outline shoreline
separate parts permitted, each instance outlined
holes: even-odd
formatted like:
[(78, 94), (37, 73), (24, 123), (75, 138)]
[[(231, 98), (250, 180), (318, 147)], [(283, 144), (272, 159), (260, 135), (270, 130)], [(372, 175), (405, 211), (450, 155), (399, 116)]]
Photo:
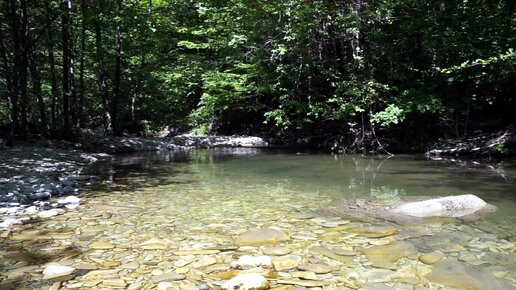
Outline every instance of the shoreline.
[(45, 218), (64, 213), (63, 208), (72, 208), (79, 205), (81, 192), (99, 177), (92, 175), (83, 175), (84, 171), (95, 163), (111, 159), (113, 155), (129, 153), (167, 150), (190, 150), (203, 148), (226, 147), (267, 147), (268, 143), (261, 138), (249, 136), (205, 136), (185, 135), (167, 139), (152, 139), (125, 137), (100, 137), (89, 134), (78, 143), (43, 139), (10, 147), (0, 148), (0, 163), (3, 170), (0, 177), (0, 231), (8, 231), (13, 227), (28, 221), (33, 217)]
[[(259, 137), (247, 136), (200, 136), (187, 134), (173, 137), (151, 138), (123, 137), (105, 137), (89, 132), (76, 143), (43, 139), (36, 140), (30, 143), (18, 144), (13, 147), (6, 147), (0, 148), (0, 162), (4, 169), (0, 179), (0, 215), (3, 219), (0, 223), (0, 231), (7, 230), (12, 226), (23, 221), (16, 217), (27, 215), (39, 215), (43, 217), (55, 214), (61, 214), (60, 210), (46, 213), (45, 212), (67, 207), (67, 203), (63, 199), (68, 196), (77, 196), (99, 177), (82, 173), (94, 163), (111, 159), (113, 155), (154, 151), (187, 150), (210, 148), (279, 148)], [(485, 162), (485, 157), (463, 156), (456, 157), (443, 155), (437, 156), (426, 154), (428, 160), (446, 160), (462, 166), (470, 165), (477, 167)], [(486, 169), (492, 171), (503, 178), (507, 178), (503, 170), (487, 164)]]

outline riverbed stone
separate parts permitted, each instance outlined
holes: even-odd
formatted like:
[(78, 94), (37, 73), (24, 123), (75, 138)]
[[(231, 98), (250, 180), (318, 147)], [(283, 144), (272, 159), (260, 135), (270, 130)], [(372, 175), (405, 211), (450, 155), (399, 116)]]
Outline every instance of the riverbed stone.
[(267, 247), (263, 249), (263, 252), (265, 255), (278, 256), (286, 255), (292, 252), (292, 249), (285, 247), (277, 246), (273, 246), (275, 247)]
[(272, 264), (271, 257), (262, 255), (263, 256), (255, 256), (245, 255), (240, 257), (239, 258), (236, 262), (235, 262), (231, 264), (232, 267), (242, 269), (248, 269), (258, 267), (272, 267)]
[(258, 274), (253, 273), (249, 274), (242, 274), (235, 277), (221, 285), (221, 289), (232, 290), (236, 290), (240, 289), (245, 290), (264, 290), (269, 288), (269, 284), (266, 278)]
[(417, 249), (410, 242), (404, 241), (397, 242), (382, 246), (375, 246), (370, 248), (362, 249), (362, 253), (371, 261), (376, 262), (395, 262), (401, 258), (412, 255), (417, 253)]
[(267, 228), (263, 229), (250, 230), (242, 234), (236, 238), (235, 243), (240, 246), (253, 246), (270, 245), (274, 245), (290, 240), (289, 236), (282, 231), (274, 229)]
[(367, 227), (361, 227), (353, 229), (351, 231), (359, 234), (366, 237), (373, 238), (381, 238), (394, 235), (398, 232), (398, 231), (399, 230), (393, 227), (385, 226), (371, 226)]
[(56, 264), (51, 264), (46, 267), (43, 271), (43, 275), (48, 276), (52, 275), (55, 279), (55, 277), (64, 276), (72, 274), (75, 269), (74, 267)]
[(64, 210), (60, 209), (52, 209), (48, 210), (42, 211), (37, 214), (39, 218), (48, 218), (56, 216), (64, 213)]
[(170, 273), (166, 273), (159, 275), (152, 276), (151, 280), (156, 284), (157, 284), (161, 282), (167, 282), (184, 280), (186, 278), (184, 275), (178, 274), (174, 272), (168, 272)]
[(192, 263), (192, 266), (197, 269), (206, 267), (214, 264), (217, 263), (217, 259), (213, 257), (207, 256), (201, 256), (198, 260)]
[(280, 279), (276, 281), (279, 284), (295, 285), (299, 286), (308, 287), (317, 287), (329, 285), (332, 283), (328, 281), (322, 281), (306, 280), (286, 279)]
[(466, 289), (479, 290), (483, 289), (498, 290), (503, 290), (516, 289), (516, 287), (508, 282), (494, 277), (494, 275), (483, 267), (469, 265), (455, 260), (446, 260), (435, 264), (431, 272), (426, 277), (430, 282), (450, 287), (461, 289)]
[(295, 268), (301, 263), (302, 259), (300, 256), (294, 255), (287, 255), (283, 256), (275, 257), (272, 259), (272, 263), (277, 271), (282, 271), (291, 269)]
[(306, 271), (296, 271), (298, 272), (293, 272), (291, 273), (292, 277), (297, 278), (308, 280), (320, 280), (314, 272)]
[(299, 265), (297, 268), (301, 270), (313, 272), (317, 274), (324, 274), (329, 273), (333, 270), (328, 265), (320, 264), (305, 264), (303, 265)]
[(345, 256), (336, 254), (332, 249), (320, 246), (316, 246), (316, 247), (309, 248), (311, 252), (316, 253), (334, 260), (338, 261), (342, 263), (348, 263), (352, 261), (353, 257), (351, 256)]
[(205, 249), (203, 250), (184, 250), (174, 251), (173, 254), (179, 256), (183, 256), (202, 255), (207, 255), (220, 253), (220, 250), (218, 249)]
[(106, 250), (115, 248), (115, 245), (109, 242), (103, 241), (98, 241), (91, 243), (88, 248), (101, 250)]
[(436, 263), (443, 259), (446, 256), (442, 253), (438, 252), (433, 252), (426, 254), (422, 255), (419, 257), (419, 261), (423, 262), (423, 263), (431, 265)]

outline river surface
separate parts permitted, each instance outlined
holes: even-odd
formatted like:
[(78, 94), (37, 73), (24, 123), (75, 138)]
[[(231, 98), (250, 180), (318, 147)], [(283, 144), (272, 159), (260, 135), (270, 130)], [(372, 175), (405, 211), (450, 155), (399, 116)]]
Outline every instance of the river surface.
[[(516, 269), (515, 239), (516, 205), (516, 167), (512, 162), (493, 166), (424, 159), (419, 156), (369, 156), (302, 153), (254, 149), (217, 149), (212, 150), (177, 151), (119, 156), (110, 162), (96, 164), (89, 172), (103, 177), (83, 193), (81, 206), (62, 215), (30, 223), (3, 243), (0, 255), (5, 259), (3, 272), (15, 280), (11, 287), (34, 289), (122, 289), (180, 289), (218, 288), (227, 280), (239, 274), (254, 272), (266, 277), (270, 289), (439, 289), (515, 289)], [(474, 221), (458, 219), (403, 225), (382, 221), (364, 222), (323, 215), (320, 210), (344, 200), (381, 199), (402, 199), (408, 196), (445, 196), (472, 193), (497, 207), (497, 211)], [(272, 257), (273, 266), (247, 270), (235, 264), (239, 257), (265, 255)], [(49, 262), (76, 268), (71, 275), (49, 279), (40, 273)]]

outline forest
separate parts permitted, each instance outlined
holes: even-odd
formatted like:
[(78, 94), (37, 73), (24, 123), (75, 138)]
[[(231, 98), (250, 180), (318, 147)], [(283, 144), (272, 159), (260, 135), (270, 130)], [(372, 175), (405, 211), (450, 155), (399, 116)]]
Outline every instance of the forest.
[(492, 132), (509, 128), (516, 123), (516, 19), (515, 2), (510, 0), (397, 0), (310, 0), (256, 0), (117, 0), (113, 1), (91, 0), (2, 0), (0, 6), (0, 122), (2, 138), (21, 141), (34, 136), (73, 140), (85, 129), (101, 130), (108, 135), (133, 135), (148, 136), (165, 128), (175, 133), (268, 135), (331, 147), (340, 146), (350, 151), (387, 146), (400, 151), (416, 150), (439, 138), (462, 138), (477, 132)]

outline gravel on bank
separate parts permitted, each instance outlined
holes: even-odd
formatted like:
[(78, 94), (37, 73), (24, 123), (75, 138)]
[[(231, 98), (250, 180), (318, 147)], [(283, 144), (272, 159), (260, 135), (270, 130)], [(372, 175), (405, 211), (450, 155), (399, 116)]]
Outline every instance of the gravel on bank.
[(53, 147), (45, 147), (24, 145), (15, 147), (7, 147), (0, 150), (0, 215), (4, 216), (0, 225), (0, 229), (19, 222), (13, 217), (27, 213), (37, 213), (60, 207), (65, 207), (67, 202), (50, 202), (50, 198), (76, 195), (96, 177), (81, 174), (86, 167), (99, 160), (104, 160), (112, 156), (102, 153), (87, 153), (78, 150)]
[(9, 228), (24, 221), (16, 217), (28, 214), (37, 215), (42, 218), (54, 216), (64, 212), (63, 208), (73, 208), (80, 204), (80, 198), (74, 198), (97, 177), (83, 174), (83, 171), (95, 162), (108, 159), (114, 154), (148, 151), (170, 150), (221, 147), (267, 147), (268, 143), (259, 137), (239, 136), (208, 136), (184, 135), (152, 139), (129, 137), (106, 137), (93, 132), (85, 132), (77, 143), (40, 139), (29, 143), (19, 144), (13, 147), (0, 146), (0, 217), (0, 230)]

